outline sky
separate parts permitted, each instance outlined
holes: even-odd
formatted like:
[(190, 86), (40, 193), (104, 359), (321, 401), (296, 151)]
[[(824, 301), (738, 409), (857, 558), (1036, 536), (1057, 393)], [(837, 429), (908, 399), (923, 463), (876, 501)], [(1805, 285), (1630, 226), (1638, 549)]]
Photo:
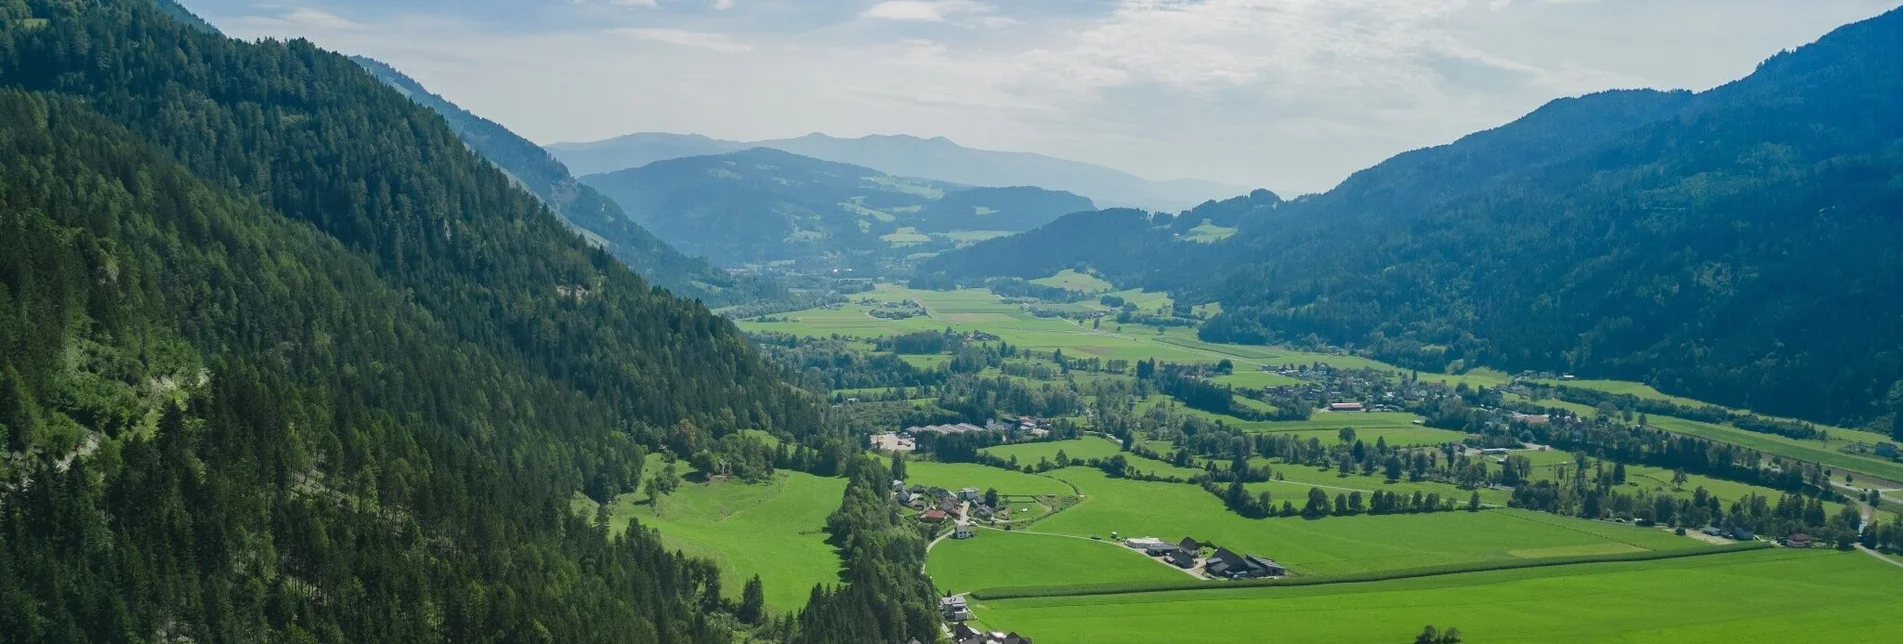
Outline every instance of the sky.
[(1502, 125), (1555, 98), (1622, 88), (1707, 89), (1749, 74), (1765, 57), (1815, 40), (1833, 28), (1896, 8), (1896, 0), (181, 0), (227, 33), (242, 38), (307, 38), (329, 49), (381, 59), (464, 107), (539, 143), (597, 140), (642, 131), (693, 133), (744, 141), (810, 134), (944, 136), (968, 147), (1033, 152), (1105, 165), (1154, 179), (1199, 178), (1296, 194), (1324, 191), (1354, 172), (1402, 151), (1454, 141), (1464, 134)]

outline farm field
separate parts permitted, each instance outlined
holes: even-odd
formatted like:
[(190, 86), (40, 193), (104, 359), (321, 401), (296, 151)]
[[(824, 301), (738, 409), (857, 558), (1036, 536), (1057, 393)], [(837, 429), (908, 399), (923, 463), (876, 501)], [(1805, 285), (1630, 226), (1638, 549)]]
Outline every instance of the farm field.
[(1082, 584), (1124, 581), (1183, 581), (1189, 577), (1140, 553), (1110, 542), (1016, 531), (979, 529), (973, 538), (965, 540), (945, 539), (931, 549), (927, 570), (940, 592), (966, 592), (983, 588), (1048, 584), (1054, 582)]
[(1800, 460), (1819, 463), (1838, 470), (1840, 479), (1842, 472), (1852, 472), (1903, 484), (1903, 464), (1836, 451), (1849, 443), (1837, 437), (1834, 431), (1832, 441), (1806, 441), (1768, 434), (1747, 431), (1733, 427), (1664, 416), (1650, 416), (1648, 420), (1651, 426), (1670, 431), (1738, 445)]
[[(1673, 471), (1644, 465), (1626, 465), (1626, 484), (1620, 489), (1629, 492), (1643, 489), (1653, 494), (1669, 494), (1681, 498), (1691, 498), (1700, 487), (1729, 504), (1751, 494), (1758, 494), (1774, 501), (1787, 493), (1775, 489), (1687, 473), (1684, 485), (1676, 487), (1672, 485)], [(1565, 460), (1546, 464), (1535, 464), (1531, 477), (1537, 480), (1553, 480), (1561, 468), (1571, 472), (1577, 465), (1568, 452), (1553, 451), (1547, 453), (1567, 456)], [(1825, 501), (1827, 514), (1834, 515), (1843, 507), (1842, 503)]]
[[(1298, 507), (1303, 503), (1309, 487), (1320, 487), (1332, 496), (1336, 493), (1358, 490), (1366, 493), (1376, 491), (1411, 494), (1417, 491), (1423, 494), (1434, 493), (1464, 505), (1475, 490), (1463, 490), (1452, 484), (1434, 481), (1409, 482), (1405, 479), (1389, 484), (1378, 470), (1374, 476), (1363, 476), (1358, 471), (1346, 477), (1339, 476), (1334, 468), (1324, 471), (1312, 466), (1296, 465), (1270, 464), (1274, 472), (1284, 480), (1244, 484), (1251, 493), (1270, 492), (1278, 502), (1285, 499), (1295, 502)], [(1509, 490), (1479, 489), (1483, 504), (1505, 505), (1511, 494)]]
[(1605, 642), (1670, 642), (1676, 644), (1820, 641), (1873, 644), (1894, 642), (1903, 629), (1903, 613), (1893, 610), (1894, 598), (1903, 595), (1903, 573), (1863, 554), (1774, 549), (1655, 561), (1586, 564), (1453, 575), (1367, 583), (1279, 588), (1230, 589), (983, 601), (974, 607), (985, 628), (1016, 631), (1041, 641), (1244, 644), (1269, 640), (1295, 642), (1406, 642), (1426, 624), (1458, 627), (1469, 643), (1590, 644)]
[(1003, 445), (984, 448), (982, 452), (1001, 458), (1008, 459), (1015, 457), (1020, 465), (1037, 463), (1042, 459), (1056, 461), (1058, 452), (1062, 451), (1069, 459), (1103, 458), (1116, 455), (1120, 451), (1117, 442), (1095, 436), (1069, 440)]
[(923, 461), (906, 462), (907, 483), (938, 487), (955, 491), (968, 486), (981, 490), (996, 489), (1002, 494), (1037, 496), (1047, 495), (1068, 496), (1076, 494), (1069, 484), (1049, 476), (1030, 474), (970, 463), (942, 463)]
[(1661, 531), (1512, 510), (1461, 511), (1431, 514), (1337, 517), (1309, 520), (1297, 518), (1247, 519), (1226, 510), (1218, 499), (1196, 486), (1111, 479), (1094, 469), (1070, 468), (1052, 473), (1077, 485), (1085, 495), (1083, 502), (1037, 524), (1036, 531), (1084, 536), (1141, 535), (1173, 540), (1188, 536), (1277, 560), (1298, 574), (1328, 575), (1496, 560), (1701, 547), (1699, 542)]
[(1065, 269), (1052, 276), (1031, 280), (1035, 284), (1057, 287), (1079, 292), (1092, 293), (1107, 292), (1113, 290), (1113, 286), (1108, 282), (1097, 277), (1070, 269)]
[[(631, 517), (642, 525), (659, 531), (666, 546), (714, 561), (721, 571), (724, 593), (737, 598), (748, 578), (756, 574), (761, 577), (767, 603), (777, 611), (793, 611), (804, 605), (814, 583), (837, 583), (841, 562), (823, 532), (827, 516), (837, 509), (845, 487), (845, 479), (819, 477), (804, 473), (781, 471), (767, 484), (752, 485), (734, 482), (682, 483), (675, 493), (662, 498), (658, 509), (648, 504), (645, 494), (623, 494), (612, 501), (610, 524), (614, 531), (625, 530)], [(576, 507), (592, 516), (594, 503), (581, 496)]]

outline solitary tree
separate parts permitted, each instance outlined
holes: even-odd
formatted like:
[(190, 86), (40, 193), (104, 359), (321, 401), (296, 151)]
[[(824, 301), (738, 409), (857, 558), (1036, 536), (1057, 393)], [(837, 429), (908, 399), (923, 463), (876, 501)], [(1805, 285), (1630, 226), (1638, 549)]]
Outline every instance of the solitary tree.
[(986, 506), (994, 508), (999, 507), (1000, 500), (998, 491), (994, 488), (988, 488), (984, 494), (984, 502)]
[(646, 482), (646, 491), (649, 497), (649, 503), (654, 508), (657, 515), (661, 512), (659, 504), (662, 497), (671, 493), (677, 489), (680, 479), (674, 462), (670, 462), (665, 464), (661, 472)]
[(1481, 498), (1477, 491), (1474, 491), (1470, 497), (1467, 507), (1468, 511), (1472, 512), (1479, 511), (1481, 504)]
[(742, 601), (738, 608), (737, 615), (742, 621), (751, 624), (760, 624), (765, 617), (763, 585), (758, 575), (754, 575), (744, 586)]

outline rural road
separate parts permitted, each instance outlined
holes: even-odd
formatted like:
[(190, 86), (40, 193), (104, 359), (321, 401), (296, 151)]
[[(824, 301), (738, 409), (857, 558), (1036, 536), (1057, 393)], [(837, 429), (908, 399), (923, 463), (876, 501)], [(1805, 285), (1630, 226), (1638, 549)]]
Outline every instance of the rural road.
[[(1875, 526), (1878, 520), (1875, 507), (1867, 503), (1859, 496), (1853, 497), (1862, 515), (1862, 523), (1861, 530), (1866, 531)], [(1890, 565), (1903, 568), (1903, 562), (1891, 558), (1864, 546), (1859, 543), (1855, 545), (1855, 549)], [(1833, 486), (1856, 492), (1860, 495), (1867, 490), (1846, 484), (1833, 483)]]

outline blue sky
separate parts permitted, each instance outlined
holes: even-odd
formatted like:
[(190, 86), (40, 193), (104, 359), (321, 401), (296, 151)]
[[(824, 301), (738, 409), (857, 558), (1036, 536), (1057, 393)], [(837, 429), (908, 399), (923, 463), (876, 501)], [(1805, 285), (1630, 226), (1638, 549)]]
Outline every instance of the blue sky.
[(967, 146), (1036, 152), (1108, 165), (1158, 179), (1196, 177), (1270, 188), (1288, 195), (1325, 190), (1353, 172), (1401, 151), (1450, 141), (1465, 133), (1500, 125), (1554, 98), (1616, 88), (1647, 87), (1704, 89), (1746, 75), (1765, 57), (1894, 7), (1895, 0), (185, 0), (185, 5), (236, 37), (308, 37), (326, 47), (385, 60), (447, 97), (538, 142), (594, 140), (637, 131), (692, 132), (733, 139), (777, 138), (819, 131), (841, 136), (893, 133), (948, 137)]

